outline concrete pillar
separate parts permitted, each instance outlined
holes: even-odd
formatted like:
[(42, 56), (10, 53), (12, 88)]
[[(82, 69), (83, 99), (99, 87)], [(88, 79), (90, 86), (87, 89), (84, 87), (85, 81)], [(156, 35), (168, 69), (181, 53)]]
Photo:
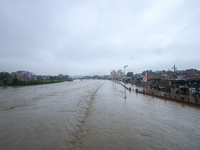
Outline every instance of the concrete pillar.
[(184, 96), (181, 95), (181, 101), (184, 101)]
[(166, 93), (164, 93), (164, 98), (166, 98)]

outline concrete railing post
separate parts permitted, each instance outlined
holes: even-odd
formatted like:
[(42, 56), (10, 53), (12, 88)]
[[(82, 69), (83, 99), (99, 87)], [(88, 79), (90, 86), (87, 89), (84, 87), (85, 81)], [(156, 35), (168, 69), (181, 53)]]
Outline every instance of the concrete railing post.
[(181, 101), (184, 101), (184, 96), (181, 95)]

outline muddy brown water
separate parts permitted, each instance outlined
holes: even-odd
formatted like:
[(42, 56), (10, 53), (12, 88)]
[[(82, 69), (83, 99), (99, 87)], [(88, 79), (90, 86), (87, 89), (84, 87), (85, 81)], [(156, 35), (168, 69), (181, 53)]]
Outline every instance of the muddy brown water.
[(88, 80), (78, 81), (54, 84), (33, 86), (19, 87), (17, 88), (9, 87), (5, 89), (0, 89), (0, 150), (49, 150), (53, 149), (74, 150), (83, 150), (87, 149), (92, 150), (110, 150), (145, 149), (149, 150), (154, 149), (170, 149), (179, 150), (186, 149), (195, 150), (200, 149), (200, 109), (195, 107), (190, 106), (149, 96), (126, 91), (127, 99), (124, 98), (124, 89), (121, 85), (113, 83), (112, 81), (98, 80)]

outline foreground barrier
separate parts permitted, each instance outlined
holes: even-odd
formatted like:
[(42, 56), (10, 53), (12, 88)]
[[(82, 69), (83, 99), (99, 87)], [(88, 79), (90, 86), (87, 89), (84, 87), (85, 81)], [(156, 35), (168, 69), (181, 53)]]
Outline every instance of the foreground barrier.
[(124, 84), (117, 82), (115, 82), (121, 85), (131, 92), (131, 87), (128, 88), (128, 86), (127, 88)]

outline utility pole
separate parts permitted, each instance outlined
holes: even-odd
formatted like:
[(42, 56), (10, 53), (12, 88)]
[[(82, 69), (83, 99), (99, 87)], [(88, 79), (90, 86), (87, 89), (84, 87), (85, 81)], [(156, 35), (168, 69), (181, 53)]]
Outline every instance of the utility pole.
[(174, 69), (174, 74), (175, 72), (175, 71), (177, 68), (176, 69), (175, 65), (171, 68)]
[[(174, 69), (174, 77), (175, 79), (175, 71), (177, 68), (176, 69), (175, 65), (171, 68)], [(174, 83), (174, 88), (176, 88), (176, 84), (174, 79), (173, 79)]]

